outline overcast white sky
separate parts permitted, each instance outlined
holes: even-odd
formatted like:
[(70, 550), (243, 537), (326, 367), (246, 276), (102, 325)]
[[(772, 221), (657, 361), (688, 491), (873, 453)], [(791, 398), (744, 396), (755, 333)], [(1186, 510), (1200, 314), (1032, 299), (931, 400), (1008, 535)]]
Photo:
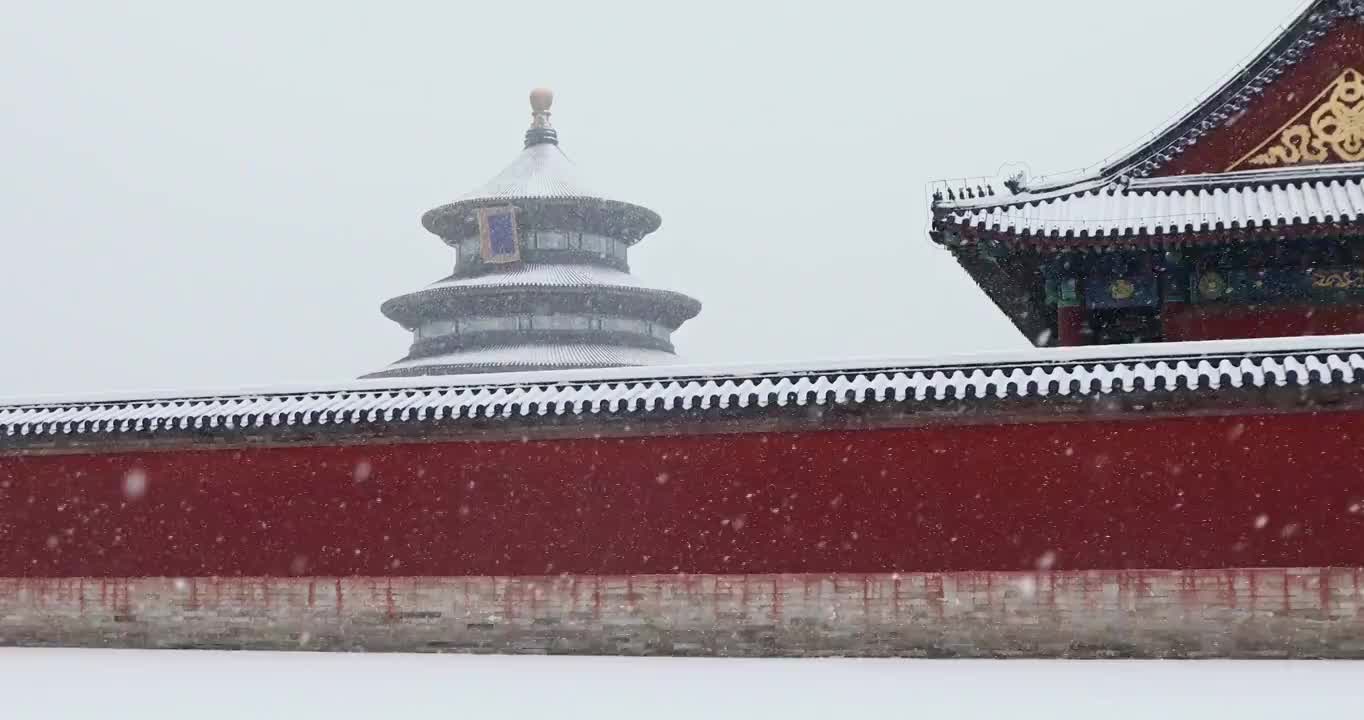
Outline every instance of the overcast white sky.
[(993, 174), (1013, 160), (1042, 175), (1097, 163), (1161, 126), (1232, 70), (1302, 6), (1301, 0), (977, 0), (973, 2), (665, 3), (567, 1), (338, 3), (4, 2), (0, 32), (0, 396), (140, 388), (218, 387), (347, 380), (403, 356), (411, 338), (377, 312), (380, 301), (448, 275), (453, 255), (418, 224), (421, 213), (479, 185), (516, 157), (528, 119), (527, 90), (552, 86), (561, 145), (599, 189), (661, 212), (664, 226), (631, 252), (634, 273), (701, 298), (705, 309), (675, 336), (679, 351), (690, 362), (913, 356), (1024, 346), (1024, 340), (926, 234), (925, 186), (934, 179)]

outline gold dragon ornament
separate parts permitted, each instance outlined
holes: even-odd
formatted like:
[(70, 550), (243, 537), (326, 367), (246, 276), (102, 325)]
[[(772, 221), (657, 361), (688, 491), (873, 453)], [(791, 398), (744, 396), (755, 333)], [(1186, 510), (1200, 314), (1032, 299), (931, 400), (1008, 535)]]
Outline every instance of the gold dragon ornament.
[(1323, 163), (1334, 157), (1339, 161), (1352, 162), (1364, 160), (1364, 76), (1354, 69), (1346, 69), (1327, 88), (1302, 110), (1282, 129), (1228, 169), (1235, 170), (1244, 165), (1263, 167)]

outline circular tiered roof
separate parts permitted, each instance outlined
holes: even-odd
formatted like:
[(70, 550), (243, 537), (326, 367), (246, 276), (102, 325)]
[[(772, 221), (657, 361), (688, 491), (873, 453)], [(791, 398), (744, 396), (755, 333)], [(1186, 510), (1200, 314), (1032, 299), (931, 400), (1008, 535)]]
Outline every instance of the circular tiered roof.
[(476, 224), (475, 211), (479, 208), (512, 204), (544, 207), (552, 205), (567, 206), (587, 216), (599, 216), (600, 223), (620, 229), (628, 242), (636, 242), (662, 225), (660, 216), (648, 208), (604, 197), (589, 188), (572, 162), (559, 146), (557, 133), (548, 123), (548, 109), (552, 94), (547, 99), (534, 93), (549, 92), (538, 90), (532, 92), (533, 124), (526, 134), (524, 149), (511, 164), (487, 182), (451, 203), (432, 209), (423, 215), (422, 222), (428, 231), (443, 237), (466, 231)]
[(532, 292), (559, 293), (582, 293), (598, 298), (614, 298), (618, 302), (635, 302), (656, 305), (660, 299), (668, 300), (660, 310), (678, 324), (697, 315), (701, 309), (699, 301), (677, 292), (648, 285), (629, 273), (596, 265), (519, 263), (512, 267), (479, 275), (453, 276), (436, 282), (420, 290), (393, 298), (383, 304), (381, 310), (388, 318), (406, 326), (415, 325), (423, 313), (433, 305), (444, 305), (453, 309), (477, 299), (507, 294), (524, 294)]
[[(543, 89), (531, 92), (533, 121), (520, 156), (491, 180), (453, 202), (426, 212), (422, 225), (458, 251), (455, 273), (422, 289), (395, 297), (382, 305), (383, 314), (414, 333), (415, 339), (408, 356), (373, 376), (474, 373), (514, 369), (541, 369), (676, 364), (670, 334), (700, 312), (700, 303), (687, 295), (645, 284), (629, 273), (625, 250), (661, 226), (660, 216), (648, 208), (603, 197), (590, 190), (559, 146), (557, 131), (548, 123), (552, 94)], [(488, 218), (495, 215), (499, 223), (496, 239)]]

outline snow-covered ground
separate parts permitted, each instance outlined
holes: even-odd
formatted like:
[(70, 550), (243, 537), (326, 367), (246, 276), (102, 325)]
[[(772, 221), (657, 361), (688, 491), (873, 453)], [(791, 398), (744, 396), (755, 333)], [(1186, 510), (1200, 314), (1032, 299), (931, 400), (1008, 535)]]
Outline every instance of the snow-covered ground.
[(290, 718), (362, 718), (471, 717), (471, 711), (499, 718), (783, 718), (1026, 718), (1110, 720), (1114, 719), (1357, 717), (1364, 705), (1364, 662), (1182, 661), (752, 660), (380, 655), (190, 651), (0, 650), (0, 718)]

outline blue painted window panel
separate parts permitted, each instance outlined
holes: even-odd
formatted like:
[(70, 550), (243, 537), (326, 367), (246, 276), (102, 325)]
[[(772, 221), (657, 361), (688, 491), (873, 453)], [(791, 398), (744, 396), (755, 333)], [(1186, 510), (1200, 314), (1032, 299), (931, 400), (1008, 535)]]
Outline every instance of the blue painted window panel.
[(514, 216), (509, 213), (501, 213), (497, 214), (488, 214), (487, 221), (490, 252), (496, 256), (505, 256), (517, 254), (516, 237), (516, 231), (514, 221)]

